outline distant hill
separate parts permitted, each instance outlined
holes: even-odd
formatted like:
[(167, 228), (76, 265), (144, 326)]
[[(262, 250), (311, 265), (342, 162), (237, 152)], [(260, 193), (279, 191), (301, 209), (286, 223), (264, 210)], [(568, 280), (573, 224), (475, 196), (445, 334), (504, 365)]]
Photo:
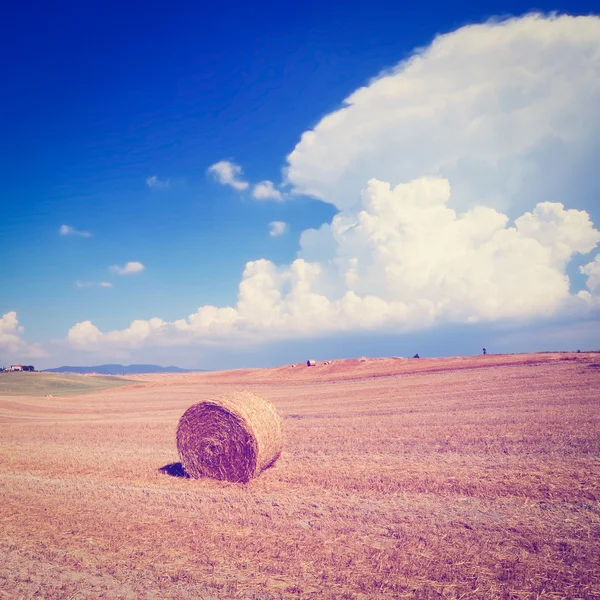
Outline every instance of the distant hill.
[(44, 372), (63, 373), (72, 373), (83, 374), (96, 373), (104, 375), (138, 374), (153, 373), (177, 373), (192, 372), (188, 369), (184, 369), (174, 366), (163, 367), (158, 365), (138, 364), (130, 365), (108, 364), (93, 366), (63, 366), (44, 370)]

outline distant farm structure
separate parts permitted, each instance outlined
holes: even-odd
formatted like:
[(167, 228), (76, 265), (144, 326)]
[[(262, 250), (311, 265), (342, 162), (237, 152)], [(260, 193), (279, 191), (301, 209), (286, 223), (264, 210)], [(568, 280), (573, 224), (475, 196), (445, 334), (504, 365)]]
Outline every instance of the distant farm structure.
[(1, 370), (1, 371), (8, 372), (14, 372), (25, 371), (34, 372), (35, 370), (34, 366), (32, 365), (27, 365), (15, 364)]

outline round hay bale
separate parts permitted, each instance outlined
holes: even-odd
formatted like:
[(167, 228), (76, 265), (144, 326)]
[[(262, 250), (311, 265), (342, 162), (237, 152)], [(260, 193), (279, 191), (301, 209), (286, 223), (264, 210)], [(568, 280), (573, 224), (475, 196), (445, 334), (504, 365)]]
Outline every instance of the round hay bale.
[(282, 424), (275, 407), (265, 398), (248, 391), (240, 391), (197, 403), (186, 410), (179, 422), (176, 437), (178, 450), (184, 470), (193, 478), (208, 477), (235, 482), (246, 482), (257, 476), (265, 469), (274, 463), (281, 453), (283, 445)]

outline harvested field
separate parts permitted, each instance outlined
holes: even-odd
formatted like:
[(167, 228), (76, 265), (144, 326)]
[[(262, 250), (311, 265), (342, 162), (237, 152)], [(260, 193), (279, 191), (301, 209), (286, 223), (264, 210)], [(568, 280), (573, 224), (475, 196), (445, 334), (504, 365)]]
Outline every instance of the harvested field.
[(50, 395), (57, 396), (62, 395), (79, 394), (127, 385), (130, 381), (122, 377), (112, 376), (83, 375), (68, 373), (9, 372), (8, 372), (0, 374), (0, 396), (43, 396)]
[[(346, 598), (600, 598), (600, 354), (523, 355), (441, 359), (370, 359), (305, 366), (195, 374), (144, 375), (125, 386), (84, 395), (50, 398), (0, 397), (1, 436), (0, 501), (3, 536), (0, 541), (0, 598), (213, 598)], [(283, 420), (286, 446), (276, 464), (245, 485), (182, 476), (174, 437), (178, 420), (189, 406), (205, 398), (231, 392), (243, 387), (272, 400)]]

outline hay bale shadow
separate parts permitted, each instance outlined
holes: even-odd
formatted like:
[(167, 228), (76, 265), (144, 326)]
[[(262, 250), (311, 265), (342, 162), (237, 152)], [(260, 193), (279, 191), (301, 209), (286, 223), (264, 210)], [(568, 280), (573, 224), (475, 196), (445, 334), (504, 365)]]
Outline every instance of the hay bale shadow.
[(176, 463), (171, 463), (157, 469), (162, 473), (170, 476), (182, 478), (190, 478), (190, 476), (185, 470), (181, 462), (174, 462)]

